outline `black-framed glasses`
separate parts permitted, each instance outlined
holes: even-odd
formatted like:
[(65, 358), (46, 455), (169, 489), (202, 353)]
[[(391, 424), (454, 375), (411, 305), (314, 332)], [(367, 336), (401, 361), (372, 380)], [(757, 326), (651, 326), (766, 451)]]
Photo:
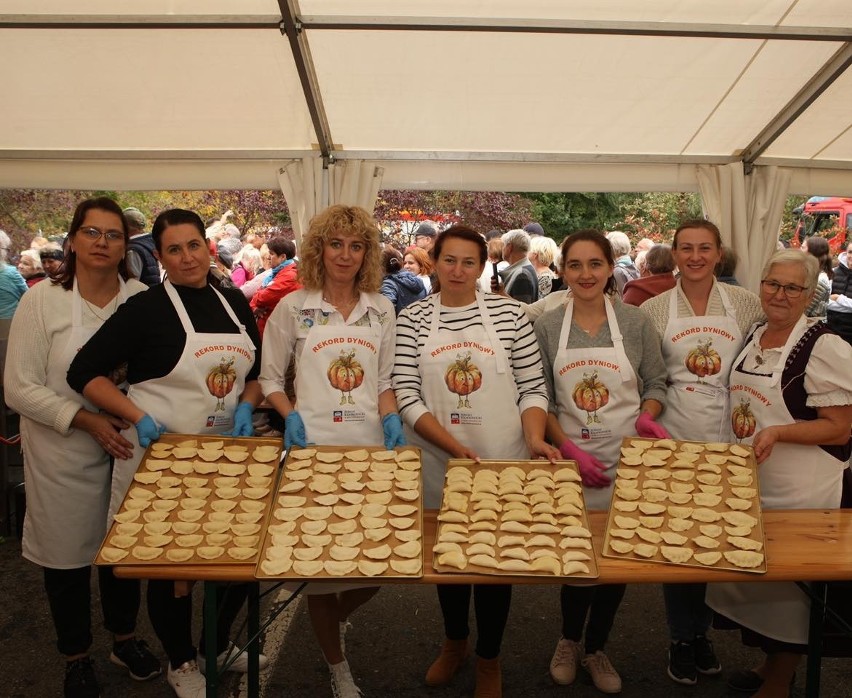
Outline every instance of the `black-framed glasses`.
[(798, 298), (808, 288), (793, 284), (780, 284), (776, 281), (764, 279), (761, 282), (762, 289), (771, 295), (777, 294), (778, 290), (782, 289), (784, 294), (787, 298), (794, 299)]
[(124, 234), (122, 231), (112, 230), (102, 231), (93, 227), (83, 227), (76, 232), (93, 242), (97, 241), (102, 237), (104, 237), (108, 243), (120, 241), (124, 241)]

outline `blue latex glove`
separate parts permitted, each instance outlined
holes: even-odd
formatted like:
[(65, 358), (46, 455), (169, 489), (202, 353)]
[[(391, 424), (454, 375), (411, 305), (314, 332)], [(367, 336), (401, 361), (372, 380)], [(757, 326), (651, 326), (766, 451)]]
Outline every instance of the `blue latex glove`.
[(385, 448), (390, 450), (397, 446), (405, 446), (406, 442), (403, 431), (403, 426), (400, 417), (398, 413), (388, 413), (382, 420), (383, 435)]
[(150, 415), (146, 414), (135, 424), (138, 440), (140, 447), (147, 448), (153, 442), (158, 440), (161, 434), (165, 432), (166, 428), (157, 424)]
[(254, 432), (252, 418), (254, 407), (249, 401), (241, 401), (235, 410), (233, 420), (234, 420), (233, 429), (227, 435), (234, 437), (248, 437), (252, 436)]
[(664, 427), (656, 422), (652, 416), (646, 412), (642, 412), (637, 419), (635, 423), (635, 427), (637, 435), (645, 438), (670, 439), (670, 435)]
[(587, 453), (574, 444), (570, 439), (566, 439), (559, 447), (560, 452), (565, 459), (577, 461), (583, 485), (590, 487), (607, 487), (611, 481), (610, 477), (605, 474), (607, 466), (602, 463), (595, 457)]
[(298, 412), (294, 410), (289, 413), (285, 420), (285, 437), (284, 435), (285, 448), (289, 450), (293, 446), (306, 447), (306, 436), (305, 427), (302, 419)]

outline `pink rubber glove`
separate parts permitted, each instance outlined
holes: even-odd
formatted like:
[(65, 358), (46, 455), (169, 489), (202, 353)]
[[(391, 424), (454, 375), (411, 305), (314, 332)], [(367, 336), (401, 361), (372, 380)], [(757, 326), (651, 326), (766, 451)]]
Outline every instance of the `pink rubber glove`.
[(635, 429), (638, 436), (648, 438), (667, 439), (671, 437), (665, 428), (656, 422), (652, 416), (647, 412), (642, 412), (637, 419), (635, 423)]
[(579, 468), (583, 484), (587, 486), (599, 488), (609, 486), (611, 479), (603, 472), (608, 468), (596, 458), (585, 452), (567, 438), (559, 447), (559, 451), (564, 458), (577, 461)]

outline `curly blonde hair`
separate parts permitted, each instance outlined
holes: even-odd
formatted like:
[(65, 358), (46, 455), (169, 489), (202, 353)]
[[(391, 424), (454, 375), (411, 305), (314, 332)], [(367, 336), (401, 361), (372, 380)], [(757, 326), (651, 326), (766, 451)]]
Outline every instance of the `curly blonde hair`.
[(302, 241), (299, 252), (298, 277), (303, 286), (309, 290), (320, 290), (324, 286), (325, 270), (323, 262), (323, 251), (326, 244), (334, 235), (355, 236), (365, 244), (365, 253), (362, 265), (355, 278), (355, 286), (359, 292), (378, 292), (383, 277), (382, 268), (382, 250), (378, 224), (369, 212), (357, 206), (333, 205), (321, 212), (311, 219), (308, 232)]

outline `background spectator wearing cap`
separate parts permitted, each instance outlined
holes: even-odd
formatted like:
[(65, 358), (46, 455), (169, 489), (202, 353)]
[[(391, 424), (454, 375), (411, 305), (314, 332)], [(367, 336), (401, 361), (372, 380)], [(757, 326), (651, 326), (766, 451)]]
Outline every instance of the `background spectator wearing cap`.
[(125, 257), (128, 270), (131, 275), (150, 287), (161, 282), (161, 269), (154, 253), (155, 247), (152, 235), (148, 230), (148, 222), (145, 216), (138, 208), (129, 207), (122, 210), (126, 222), (129, 234), (129, 240)]
[(5, 231), (0, 230), (0, 319), (9, 319), (13, 316), (21, 297), (29, 289), (24, 279), (15, 267), (6, 263), (7, 254), (11, 246), (11, 241)]
[(426, 220), (422, 221), (414, 233), (414, 245), (425, 250), (429, 253), (432, 251), (437, 233), (437, 226), (431, 221)]
[(545, 234), (544, 230), (540, 223), (536, 222), (528, 222), (523, 228), (524, 231), (527, 232), (530, 237), (542, 236), (546, 235)]
[(60, 273), (64, 258), (64, 253), (61, 247), (54, 243), (49, 243), (40, 249), (39, 254), (43, 268), (49, 277), (54, 278)]

